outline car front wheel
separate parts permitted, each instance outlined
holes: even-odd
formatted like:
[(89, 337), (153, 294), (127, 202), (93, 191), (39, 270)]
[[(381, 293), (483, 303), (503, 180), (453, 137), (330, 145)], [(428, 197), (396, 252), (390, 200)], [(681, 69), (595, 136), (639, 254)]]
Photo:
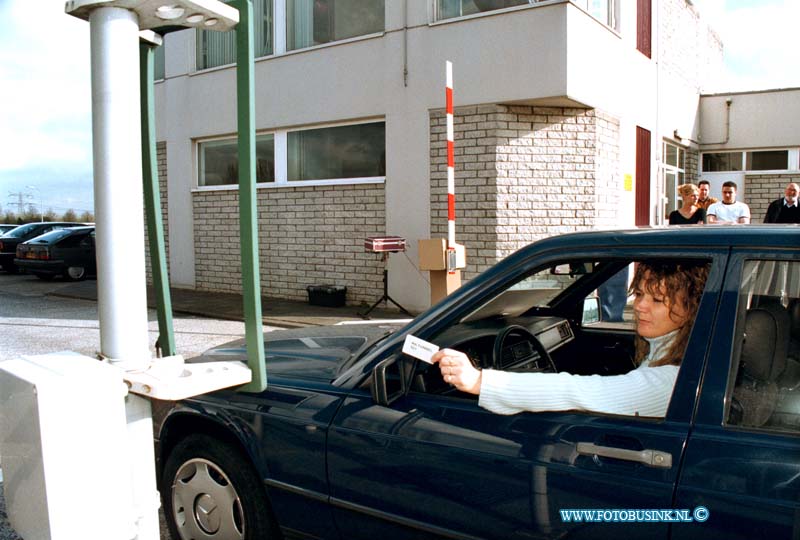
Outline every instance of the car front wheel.
[(257, 474), (238, 450), (230, 445), (205, 435), (192, 435), (177, 444), (167, 459), (162, 478), (162, 491), (166, 518), (173, 538), (184, 540), (203, 538), (221, 540), (249, 540), (279, 538), (269, 510), (270, 506)]

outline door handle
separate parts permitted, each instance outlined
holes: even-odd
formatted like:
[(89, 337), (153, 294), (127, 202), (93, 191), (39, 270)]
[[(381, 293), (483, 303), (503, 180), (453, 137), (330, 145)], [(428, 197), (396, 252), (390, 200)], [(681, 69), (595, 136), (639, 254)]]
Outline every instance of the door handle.
[(672, 464), (672, 456), (670, 453), (649, 449), (638, 451), (597, 445), (592, 443), (580, 442), (577, 445), (577, 453), (583, 455), (591, 455), (641, 463), (647, 466), (659, 468), (671, 468)]

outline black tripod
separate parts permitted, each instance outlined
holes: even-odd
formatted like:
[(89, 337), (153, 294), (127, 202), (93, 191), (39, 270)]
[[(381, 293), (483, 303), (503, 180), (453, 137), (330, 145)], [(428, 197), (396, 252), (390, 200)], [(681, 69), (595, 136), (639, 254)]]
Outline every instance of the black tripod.
[(383, 301), (387, 306), (389, 301), (396, 306), (404, 313), (409, 316), (414, 316), (388, 295), (388, 269), (387, 265), (389, 252), (382, 252), (382, 259), (384, 264), (383, 277), (383, 296), (376, 301), (366, 312), (358, 314), (365, 319), (369, 319), (369, 313), (371, 312)]

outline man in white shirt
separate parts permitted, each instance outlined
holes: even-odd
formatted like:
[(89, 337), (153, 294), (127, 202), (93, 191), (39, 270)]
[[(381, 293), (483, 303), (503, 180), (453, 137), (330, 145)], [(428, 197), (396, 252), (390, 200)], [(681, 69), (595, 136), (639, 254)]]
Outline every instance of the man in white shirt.
[(721, 223), (746, 224), (750, 223), (750, 210), (747, 204), (736, 201), (737, 184), (732, 181), (725, 181), (722, 187), (722, 200), (711, 205), (707, 210), (707, 223)]

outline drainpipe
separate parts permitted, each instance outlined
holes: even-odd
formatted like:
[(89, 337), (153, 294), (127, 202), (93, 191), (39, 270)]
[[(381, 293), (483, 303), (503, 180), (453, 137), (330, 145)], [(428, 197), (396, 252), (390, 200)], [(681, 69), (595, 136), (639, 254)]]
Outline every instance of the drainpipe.
[(716, 145), (724, 145), (729, 142), (730, 134), (730, 121), (731, 107), (733, 100), (729, 96), (725, 101), (726, 106), (725, 113), (726, 118), (725, 121), (725, 136), (724, 140), (720, 141), (710, 142), (703, 142), (699, 144), (703, 146)]

